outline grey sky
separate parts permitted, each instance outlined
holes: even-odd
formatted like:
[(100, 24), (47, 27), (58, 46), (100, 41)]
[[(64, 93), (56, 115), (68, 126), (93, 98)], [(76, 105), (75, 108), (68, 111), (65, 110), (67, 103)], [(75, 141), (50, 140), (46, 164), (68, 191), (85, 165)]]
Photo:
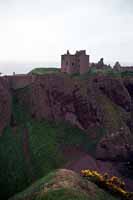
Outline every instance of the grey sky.
[[(77, 49), (86, 49), (88, 54), (91, 56), (91, 61), (97, 61), (100, 57), (104, 57), (106, 62), (114, 62), (118, 60), (122, 63), (126, 62), (133, 63), (133, 9), (133, 0), (0, 0), (0, 62), (22, 62), (26, 63), (33, 62), (60, 62), (60, 55), (68, 49), (73, 53)], [(21, 71), (22, 65), (19, 70)]]

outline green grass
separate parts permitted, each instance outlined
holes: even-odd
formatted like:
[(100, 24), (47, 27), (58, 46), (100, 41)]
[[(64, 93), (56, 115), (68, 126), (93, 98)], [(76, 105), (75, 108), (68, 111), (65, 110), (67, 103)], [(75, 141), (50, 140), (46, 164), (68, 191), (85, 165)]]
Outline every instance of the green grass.
[(66, 189), (60, 188), (62, 189), (48, 191), (47, 193), (42, 195), (42, 196), (36, 198), (35, 200), (92, 200), (95, 198), (91, 199), (93, 198), (88, 198), (88, 196), (81, 192), (73, 189)]
[(101, 69), (91, 68), (88, 73), (89, 76), (102, 75), (104, 75), (114, 77), (121, 77), (121, 73), (113, 70), (114, 69), (107, 69), (109, 68), (105, 69)]
[[(112, 194), (100, 188), (96, 185), (90, 181), (86, 181), (85, 179), (81, 178), (81, 180), (79, 179), (82, 183), (81, 185), (81, 182), (77, 182), (77, 187), (75, 188), (73, 187), (69, 188), (64, 188), (61, 186), (57, 189), (48, 189), (47, 192), (44, 192), (44, 189), (53, 185), (56, 183), (55, 174), (56, 176), (56, 171), (53, 171), (46, 176), (37, 181), (28, 188), (27, 189), (11, 198), (10, 200), (27, 200), (25, 199), (32, 200), (76, 200), (107, 200), (105, 199), (113, 200), (117, 200), (120, 198), (113, 196), (112, 195)], [(80, 190), (82, 189), (82, 184), (84, 185), (84, 191)], [(92, 191), (92, 187), (93, 189), (93, 194)], [(66, 179), (64, 180), (67, 180), (67, 176)]]
[(103, 190), (97, 190), (96, 196), (94, 200), (120, 200), (120, 198), (118, 197), (116, 197), (112, 195), (108, 192)]
[[(81, 75), (78, 73), (70, 74), (66, 74), (72, 78), (77, 78), (82, 80), (86, 79), (91, 76), (100, 75), (104, 75), (112, 77), (120, 78), (127, 77), (133, 77), (133, 73), (132, 71), (130, 72), (131, 71), (127, 72), (129, 71), (122, 72), (116, 71), (112, 69), (102, 69), (90, 68), (86, 74)], [(60, 68), (37, 68), (33, 69), (30, 73), (29, 71), (29, 74), (38, 75), (42, 75), (52, 73), (61, 73)]]
[(45, 177), (41, 178), (26, 189), (22, 192), (19, 193), (12, 198), (11, 199), (15, 200), (19, 200), (27, 198), (30, 200), (34, 199), (36, 197), (36, 193), (42, 192), (40, 191), (46, 186), (44, 185), (49, 184), (53, 182), (53, 178), (55, 175), (56, 171), (57, 170), (53, 171), (46, 175)]
[(45, 175), (52, 170), (57, 168), (61, 166), (64, 162), (63, 156), (59, 150), (59, 147), (57, 137), (57, 133), (55, 127), (52, 127), (50, 122), (40, 122), (32, 121), (28, 123), (29, 134), (29, 138), (30, 148), (32, 150), (31, 155), (32, 160), (32, 164), (34, 167), (34, 173), (36, 178), (40, 178), (43, 175)]
[(117, 105), (110, 100), (106, 95), (102, 94), (96, 97), (98, 102), (99, 102), (99, 106), (101, 106), (103, 110), (104, 114), (103, 122), (106, 130), (108, 130), (108, 132), (118, 131), (121, 128), (119, 127), (124, 127), (125, 125), (124, 121), (122, 119), (120, 110), (119, 110)]
[[(31, 159), (30, 166), (31, 170), (29, 170), (29, 165), (26, 160), (23, 149), (23, 127), (22, 123), (17, 130), (15, 135), (10, 127), (6, 129), (1, 137), (0, 144), (0, 158), (1, 162), (0, 169), (0, 184), (1, 188), (0, 193), (0, 198), (5, 199), (10, 196), (22, 190), (28, 186), (33, 180), (36, 180), (45, 175), (52, 170), (57, 168), (64, 163), (63, 156), (59, 151), (57, 142), (56, 138), (56, 134), (55, 129), (51, 127), (50, 123), (44, 122), (34, 122), (31, 120), (26, 124), (29, 130), (29, 142), (30, 152), (29, 152)], [(33, 173), (33, 178), (32, 176)]]
[(34, 200), (108, 200), (106, 199), (111, 200), (117, 200), (119, 199), (111, 195), (106, 192), (97, 190), (97, 194), (93, 196), (94, 195), (89, 195), (89, 196), (84, 194), (83, 192), (72, 189), (59, 189), (57, 190), (52, 190), (48, 192), (40, 197), (38, 197)]
[[(88, 196), (86, 195), (85, 194), (73, 189), (66, 189), (62, 188), (57, 190), (50, 190), (46, 193), (42, 195), (40, 195), (41, 193), (41, 189), (42, 191), (45, 186), (45, 183), (43, 181), (43, 179), (40, 180), (42, 181), (41, 183), (37, 182), (35, 187), (34, 185), (27, 190), (17, 195), (12, 199), (15, 200), (22, 200), (26, 199), (31, 200), (88, 200)], [(93, 200), (94, 198), (93, 199), (91, 198), (90, 200)], [(44, 180), (45, 182), (45, 178)]]
[(60, 72), (60, 68), (37, 68), (33, 69), (30, 73), (29, 71), (29, 74), (38, 75), (42, 75), (52, 73), (59, 73)]
[[(78, 128), (71, 125), (67, 123), (57, 123), (56, 126), (58, 129), (58, 130), (60, 133), (58, 137), (59, 138), (59, 142), (60, 144), (71, 145), (78, 145), (83, 147), (84, 151), (93, 155), (95, 155), (95, 152), (96, 146), (99, 140), (106, 134), (106, 130), (102, 127), (94, 127), (92, 133), (92, 130), (88, 130), (87, 133), (86, 133)], [(89, 135), (89, 131), (91, 134), (96, 133), (97, 137), (94, 139), (92, 139)]]
[(0, 198), (3, 199), (8, 199), (6, 198), (14, 194), (15, 191), (19, 191), (25, 188), (26, 185), (30, 184), (31, 180), (30, 181), (30, 176), (28, 176), (26, 168), (26, 163), (24, 157), (24, 155), (22, 149), (22, 134), (23, 134), (19, 128), (15, 136), (11, 128), (9, 127), (7, 127), (4, 132), (0, 139)]
[(112, 69), (94, 69), (96, 68), (92, 69), (93, 68), (89, 69), (87, 73), (83, 74), (76, 73), (74, 74), (68, 74), (66, 75), (72, 78), (77, 79), (78, 79), (82, 81), (82, 80), (86, 80), (91, 77), (96, 77), (94, 76), (100, 75), (110, 77), (117, 78), (121, 78), (121, 73), (119, 72), (117, 72)]
[(133, 77), (133, 72), (131, 71), (127, 72), (129, 71), (124, 71), (126, 72), (121, 72), (121, 76), (124, 77)]

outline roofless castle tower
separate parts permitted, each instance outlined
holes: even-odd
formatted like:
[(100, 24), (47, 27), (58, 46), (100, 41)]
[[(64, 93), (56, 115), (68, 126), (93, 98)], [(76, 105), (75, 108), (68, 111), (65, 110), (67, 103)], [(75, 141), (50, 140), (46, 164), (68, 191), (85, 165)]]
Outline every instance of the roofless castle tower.
[(68, 50), (67, 49), (67, 54), (62, 55), (61, 58), (61, 72), (65, 72), (70, 74), (74, 73), (78, 73), (83, 74), (87, 72), (89, 67), (89, 55), (86, 55), (86, 51), (85, 50), (77, 51), (76, 52), (74, 55), (70, 54)]

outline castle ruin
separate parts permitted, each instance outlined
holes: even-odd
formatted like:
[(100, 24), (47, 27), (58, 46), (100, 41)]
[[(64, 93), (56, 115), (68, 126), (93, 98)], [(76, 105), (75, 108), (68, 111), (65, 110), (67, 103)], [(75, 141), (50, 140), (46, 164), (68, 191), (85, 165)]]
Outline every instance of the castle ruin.
[(67, 51), (67, 54), (62, 55), (61, 58), (61, 72), (65, 72), (69, 74), (78, 73), (83, 74), (87, 72), (88, 72), (89, 66), (89, 57), (91, 56), (87, 55), (86, 56), (86, 51), (84, 50), (80, 50), (82, 51), (75, 51), (77, 52), (73, 55), (68, 52), (70, 51)]

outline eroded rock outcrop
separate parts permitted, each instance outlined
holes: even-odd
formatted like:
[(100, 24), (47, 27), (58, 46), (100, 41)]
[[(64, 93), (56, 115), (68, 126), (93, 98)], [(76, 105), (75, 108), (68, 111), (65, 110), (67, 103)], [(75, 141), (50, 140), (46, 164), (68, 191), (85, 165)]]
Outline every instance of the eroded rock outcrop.
[(132, 152), (133, 148), (132, 141), (132, 137), (129, 135), (114, 135), (114, 134), (111, 136), (105, 137), (101, 139), (97, 146), (96, 154), (98, 159), (106, 160), (121, 161), (128, 160), (128, 155), (129, 157), (130, 152)]

